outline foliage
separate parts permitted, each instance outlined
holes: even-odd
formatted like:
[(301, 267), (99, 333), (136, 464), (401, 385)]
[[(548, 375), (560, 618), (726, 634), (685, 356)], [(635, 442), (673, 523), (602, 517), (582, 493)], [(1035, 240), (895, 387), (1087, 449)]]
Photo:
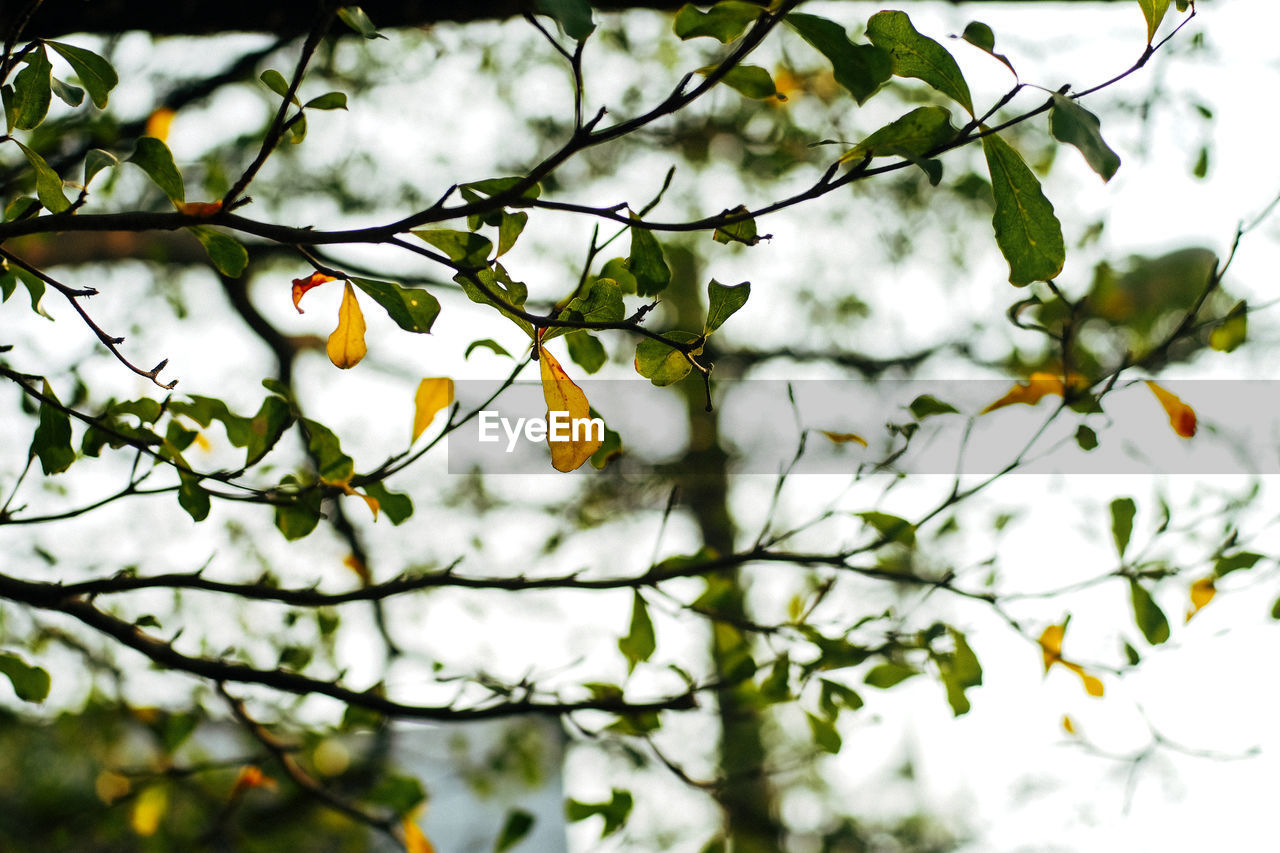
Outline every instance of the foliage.
[[(344, 848), (351, 822), (365, 823), (407, 849), (429, 849), (414, 820), (422, 786), (387, 771), (367, 784), (321, 779), (243, 701), (328, 697), (345, 732), (392, 720), (464, 721), (521, 715), (556, 715), (583, 741), (708, 793), (736, 850), (779, 849), (784, 829), (762, 817), (791, 779), (768, 754), (787, 754), (804, 767), (841, 753), (860, 708), (899, 685), (932, 680), (946, 709), (965, 715), (985, 680), (979, 650), (962, 618), (866, 605), (860, 590), (934, 594), (982, 606), (1044, 658), (1079, 677), (1089, 696), (1139, 661), (1078, 663), (1058, 610), (1021, 620), (1007, 610), (1008, 587), (949, 562), (947, 540), (977, 496), (1034, 457), (1044, 431), (1066, 425), (1083, 453), (1106, 445), (1108, 408), (1114, 396), (1143, 377), (1175, 435), (1190, 441), (1197, 432), (1196, 412), (1153, 378), (1170, 361), (1232, 350), (1247, 340), (1247, 304), (1222, 284), (1232, 257), (1135, 258), (1123, 273), (1101, 261), (1088, 288), (1060, 283), (1074, 242), (1044, 184), (1037, 146), (1069, 146), (1108, 182), (1122, 166), (1093, 95), (1137, 72), (1195, 16), (1188, 4), (1156, 40), (1170, 3), (1139, 2), (1148, 27), (1141, 56), (1124, 73), (1081, 90), (1035, 79), (996, 49), (995, 33), (975, 21), (963, 31), (982, 60), (1013, 72), (1015, 84), (996, 98), (971, 85), (942, 35), (921, 30), (906, 12), (878, 11), (865, 22), (797, 12), (797, 0), (767, 5), (731, 1), (681, 8), (664, 49), (682, 62), (676, 84), (643, 106), (638, 88), (617, 105), (592, 101), (593, 63), (627, 28), (578, 0), (542, 0), (527, 20), (569, 76), (566, 108), (541, 125), (538, 152), (495, 177), (458, 173), (403, 176), (409, 185), (362, 195), (354, 165), (318, 177), (303, 158), (343, 121), (378, 129), (374, 91), (399, 60), (397, 43), (356, 7), (327, 6), (313, 30), (238, 61), (208, 88), (179, 87), (144, 118), (113, 113), (119, 59), (107, 49), (36, 38), (14, 40), (0, 61), (7, 132), (1, 138), (0, 294), (6, 316), (42, 317), (50, 290), (66, 302), (46, 326), (5, 326), (0, 376), (10, 391), (0, 528), (13, 535), (106, 518), (146, 520), (148, 544), (135, 559), (105, 548), (87, 560), (66, 542), (40, 538), (46, 574), (0, 574), (0, 671), (29, 704), (76, 680), (74, 670), (49, 664), (50, 636), (108, 670), (145, 659), (178, 683), (203, 685), (184, 705), (146, 720), (167, 756), (133, 780), (107, 755), (67, 773), (68, 790), (48, 795), (103, 815), (90, 836), (102, 844), (152, 834), (170, 821), (215, 824), (223, 804), (260, 801), (267, 817), (253, 817), (261, 849), (295, 843), (268, 816), (295, 802), (344, 816), (332, 829), (330, 850)], [(944, 346), (879, 362), (790, 326), (774, 351), (738, 343), (751, 338), (752, 295), (788, 287), (787, 280), (736, 282), (733, 271), (772, 239), (758, 230), (771, 214), (876, 193), (953, 193), (992, 224), (983, 239), (1011, 283), (1009, 316), (1020, 345), (998, 362), (1024, 381), (975, 405), (920, 389), (880, 434), (826, 422), (812, 427), (792, 394), (800, 432), (756, 530), (736, 529), (727, 494), (731, 436), (718, 433), (718, 379), (777, 358), (824, 360), (850, 374), (907, 373)], [(104, 232), (154, 239), (184, 231), (252, 337), (275, 356), (274, 373), (242, 358), (241, 330), (216, 326), (208, 359), (228, 374), (146, 355), (160, 328), (195, 329), (181, 297), (167, 315), (159, 265), (154, 284), (131, 305), (95, 268), (64, 267), (52, 243)], [(902, 507), (860, 497), (859, 504), (798, 521), (783, 516), (795, 468), (815, 444), (857, 458), (853, 480), (908, 479), (915, 438), (968, 432), (1040, 405), (1041, 424), (985, 477), (956, 477), (940, 497)], [(1145, 649), (1167, 643), (1179, 630), (1162, 609), (1175, 588), (1197, 613), (1214, 598), (1216, 579), (1266, 561), (1231, 530), (1203, 558), (1178, 564), (1151, 555), (1149, 506), (1127, 497), (1109, 504), (1115, 565), (1097, 578), (1126, 599)], [(443, 451), (537, 363), (547, 418), (524, 422), (525, 435), (545, 443), (545, 471), (577, 474), (524, 501), (565, 525), (537, 543), (546, 519), (530, 521), (490, 477), (442, 482)], [(536, 660), (525, 673), (479, 660), (440, 601), (498, 612), (491, 595), (509, 593), (542, 607), (548, 590), (615, 617), (606, 660), (575, 661), (574, 614), (556, 624), (567, 666)], [(671, 160), (712, 160), (712, 141), (729, 136), (743, 147), (737, 171), (760, 175), (767, 199), (689, 212), (665, 196), (688, 191), (673, 169), (642, 198), (602, 205), (580, 191), (594, 172), (624, 172), (657, 138)], [(600, 417), (583, 374), (616, 375), (623, 362), (688, 408), (688, 447), (669, 446), (667, 464), (644, 465), (643, 439)], [(230, 141), (175, 158), (164, 128), (217, 89), (237, 88), (268, 100), (270, 117)], [(184, 733), (218, 715), (236, 721), (255, 751), (245, 769), (169, 762)], [(626, 832), (645, 793), (633, 780), (567, 803), (568, 820)], [(704, 778), (692, 749), (666, 736), (684, 720), (719, 715), (721, 753)], [(537, 257), (563, 217), (593, 223), (584, 259)], [(627, 517), (700, 532), (681, 544), (620, 547)], [(192, 571), (170, 567), (192, 532), (218, 526), (219, 558)], [(486, 381), (483, 401), (463, 400), (456, 387), (471, 356), (506, 376)], [(824, 844), (864, 835), (858, 816), (835, 807), (820, 832)], [(336, 312), (328, 338), (261, 303)], [(519, 849), (533, 816), (516, 810), (497, 834), (498, 849)], [(339, 642), (376, 631), (382, 662), (352, 661)], [(815, 128), (851, 112), (859, 142), (825, 141)], [(755, 595), (760, 568), (795, 573), (771, 601)], [(448, 529), (460, 513), (480, 522), (474, 547)], [(289, 783), (268, 803), (260, 763)], [(131, 813), (101, 808), (83, 783), (93, 774), (100, 802), (133, 801)], [(553, 414), (601, 427), (558, 436)], [(417, 346), (458, 370), (418, 370)], [(707, 659), (688, 660), (689, 637), (711, 637)], [(848, 304), (829, 291), (820, 296), (837, 326)], [(810, 549), (809, 527), (839, 524), (821, 547)], [(774, 70), (746, 61), (786, 43)], [(130, 706), (131, 677), (119, 676), (117, 708)], [(339, 49), (359, 40), (358, 63), (344, 68)], [(485, 571), (467, 553), (506, 553)], [(803, 97), (818, 120), (785, 110)], [(314, 741), (310, 706), (296, 728)], [(607, 543), (583, 558), (573, 542)]]

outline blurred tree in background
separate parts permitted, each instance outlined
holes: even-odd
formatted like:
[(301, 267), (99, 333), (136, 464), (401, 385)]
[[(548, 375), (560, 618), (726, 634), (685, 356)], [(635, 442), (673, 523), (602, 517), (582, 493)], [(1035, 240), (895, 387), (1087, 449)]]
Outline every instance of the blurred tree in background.
[[(1237, 349), (1246, 341), (1248, 303), (1227, 294), (1223, 280), (1248, 222), (1222, 257), (1196, 246), (1155, 257), (1113, 255), (1085, 197), (1122, 167), (1103, 129), (1140, 89), (1143, 116), (1186, 106), (1142, 79), (1157, 63), (1202, 48), (1190, 2), (1099, 3), (1129, 43), (1064, 72), (1035, 42), (1043, 34), (1094, 36), (1074, 4), (1032, 4), (1048, 26), (1006, 33), (979, 22), (938, 28), (936, 3), (868, 14), (862, 5), (728, 0), (710, 5), (542, 0), (527, 4), (218, 4), (192, 18), (170, 3), (2, 3), (5, 134), (2, 138), (0, 511), (7, 558), (0, 577), (0, 664), (16, 695), (3, 727), (0, 836), (6, 849), (431, 849), (426, 789), (398, 756), (392, 721), (557, 720), (569, 739), (568, 820), (641, 850), (954, 850), (973, 829), (916, 813), (877, 816), (849, 803), (832, 773), (880, 692), (922, 675), (954, 716), (968, 714), (985, 674), (968, 636), (982, 623), (1098, 696), (1172, 636), (1170, 601), (1205, 607), (1225, 574), (1268, 566), (1235, 523), (1248, 501), (1202, 494), (1190, 510), (1114, 496), (1103, 514), (1110, 564), (1047, 583), (1001, 563), (1000, 540), (1013, 517), (985, 499), (1057, 440), (1083, 455), (1108, 446), (1112, 397), (1141, 392), (1153, 400), (1147, 431), (1184, 443), (1197, 434), (1196, 412), (1154, 377), (1167, 366)], [(459, 467), (454, 454), (490, 410), (529, 382), (549, 411), (606, 421), (605, 431), (545, 442), (537, 478)], [(812, 410), (786, 380), (908, 380), (940, 371), (1001, 380), (975, 404), (952, 384), (918, 385), (891, 411)], [(1131, 627), (1121, 649), (1085, 658), (1070, 649), (1066, 595), (1083, 588), (1123, 597)], [(988, 470), (918, 478), (911, 459), (943, 435), (957, 446), (998, 422), (1003, 456)], [(787, 394), (745, 419), (767, 424), (781, 463), (754, 461), (732, 403), (745, 380), (780, 382)], [(481, 792), (498, 776), (544, 782), (545, 744), (510, 742), (465, 777)], [(596, 394), (654, 393), (675, 405), (630, 434)], [(500, 851), (528, 841), (534, 817), (515, 809), (489, 834)], [(804, 463), (817, 452), (840, 461), (815, 479)]]

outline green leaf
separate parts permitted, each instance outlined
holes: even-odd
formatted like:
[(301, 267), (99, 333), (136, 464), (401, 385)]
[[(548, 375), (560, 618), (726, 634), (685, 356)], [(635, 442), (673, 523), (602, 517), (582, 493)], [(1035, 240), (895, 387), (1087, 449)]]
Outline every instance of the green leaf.
[(763, 10), (759, 5), (738, 0), (726, 0), (713, 5), (704, 13), (692, 4), (685, 4), (676, 14), (673, 26), (674, 33), (683, 40), (699, 37), (712, 37), (725, 45), (739, 38), (750, 24), (759, 17)]
[(920, 159), (927, 153), (954, 139), (959, 130), (952, 125), (949, 111), (936, 105), (917, 108), (873, 133), (840, 158), (844, 162), (861, 159), (868, 156), (898, 156), (914, 161)]
[(1083, 424), (1078, 427), (1075, 436), (1076, 441), (1081, 450), (1090, 451), (1096, 448), (1099, 443), (1096, 432), (1091, 428)]
[(473, 232), (444, 229), (430, 229), (411, 232), (418, 238), (444, 252), (448, 258), (466, 267), (479, 268), (486, 267), (488, 255), (492, 249), (492, 243), (486, 238)]
[(380, 34), (370, 19), (360, 6), (346, 6), (338, 9), (337, 14), (341, 21), (356, 33), (367, 39), (387, 38)]
[(612, 279), (617, 283), (621, 292), (625, 294), (635, 294), (638, 290), (638, 283), (634, 275), (630, 272), (628, 259), (622, 258), (614, 258), (603, 264), (599, 277)]
[[(753, 65), (739, 64), (729, 69), (719, 80), (747, 97), (754, 99), (765, 99), (776, 96), (781, 98), (768, 71), (761, 67)], [(708, 75), (719, 66), (708, 66), (697, 70), (700, 74)]]
[(842, 746), (842, 739), (833, 722), (806, 712), (806, 717), (814, 744), (821, 750), (830, 754), (838, 754)]
[(835, 720), (841, 710), (851, 710), (855, 711), (862, 707), (864, 703), (861, 697), (857, 692), (843, 684), (826, 679), (820, 679), (821, 689), (819, 703), (826, 718), (830, 720)]
[(1228, 313), (1222, 322), (1210, 332), (1209, 342), (1212, 349), (1224, 352), (1230, 352), (1239, 347), (1247, 339), (1248, 309), (1247, 302), (1242, 300), (1236, 303)]
[[(274, 93), (282, 98), (289, 97), (289, 84), (285, 77), (278, 71), (274, 69), (268, 69), (261, 74), (259, 79)], [(294, 105), (298, 105), (299, 102), (296, 96), (292, 96), (291, 100)]]
[(607, 353), (603, 345), (595, 336), (584, 330), (576, 330), (568, 333), (565, 338), (570, 358), (590, 374), (594, 374), (602, 368), (608, 359)]
[(78, 107), (84, 102), (85, 91), (83, 88), (69, 84), (56, 77), (51, 78), (52, 91), (58, 98), (71, 107)]
[(308, 449), (316, 464), (319, 477), (324, 482), (330, 484), (343, 484), (348, 482), (354, 474), (354, 461), (342, 451), (339, 440), (335, 434), (324, 425), (308, 419), (302, 419), (302, 424), (308, 436)]
[(52, 213), (62, 213), (71, 207), (71, 203), (63, 193), (63, 183), (59, 176), (40, 155), (14, 138), (13, 142), (19, 146), (35, 173), (36, 194), (42, 205)]
[(850, 92), (859, 105), (865, 103), (893, 74), (893, 57), (885, 49), (872, 45), (855, 45), (850, 41), (844, 28), (833, 21), (809, 14), (793, 13), (786, 16), (786, 23), (798, 32), (801, 37), (831, 61), (836, 82)]
[(906, 520), (896, 515), (875, 511), (868, 511), (855, 514), (879, 533), (887, 541), (909, 546), (913, 545), (915, 541), (915, 526)]
[(100, 110), (107, 105), (109, 92), (118, 84), (118, 78), (116, 72), (106, 60), (91, 51), (68, 44), (48, 40), (46, 44), (62, 56), (77, 74), (80, 82), (88, 92), (93, 102)]
[[(513, 281), (500, 265), (495, 264), (494, 269), (482, 269), (469, 273), (460, 273), (452, 279), (460, 285), (463, 291), (472, 301), (482, 305), (493, 306), (507, 316), (531, 338), (533, 337), (533, 327), (528, 321), (509, 310), (507, 306), (522, 311), (529, 291), (524, 283)], [(477, 280), (499, 299), (502, 304), (496, 304), (490, 296), (476, 284)]]
[(1270, 611), (1270, 615), (1273, 620), (1280, 620), (1280, 598), (1277, 598), (1273, 604)]
[(249, 260), (247, 251), (236, 239), (212, 228), (203, 226), (194, 226), (189, 229), (203, 246), (215, 268), (224, 275), (230, 278), (238, 278), (246, 268)]
[(631, 233), (631, 251), (626, 265), (636, 282), (636, 293), (641, 296), (649, 296), (656, 295), (664, 290), (670, 282), (671, 274), (660, 245), (655, 236), (649, 229), (632, 225), (630, 229)]
[(591, 34), (595, 27), (592, 17), (592, 10), (588, 0), (535, 0), (534, 7), (536, 11), (550, 16), (561, 26), (567, 36), (577, 41), (581, 41)]
[(513, 357), (508, 351), (495, 341), (491, 339), (479, 339), (481, 340), (472, 341), (465, 350), (464, 359), (468, 359), (472, 352), (478, 348), (486, 348), (498, 355), (513, 358)]
[(197, 522), (205, 520), (210, 512), (210, 498), (208, 492), (201, 487), (198, 478), (183, 471), (179, 471), (180, 486), (178, 492), (178, 501), (180, 506)]
[(1118, 555), (1123, 558), (1131, 537), (1133, 522), (1136, 512), (1135, 502), (1129, 497), (1114, 499), (1110, 505), (1111, 522), (1113, 539)]
[(920, 674), (916, 669), (901, 664), (887, 662), (876, 666), (869, 670), (864, 678), (864, 683), (870, 686), (882, 689), (888, 689), (911, 677)]
[(941, 44), (917, 32), (905, 13), (898, 11), (883, 11), (872, 16), (867, 25), (867, 37), (875, 45), (889, 52), (892, 57), (894, 72), (897, 76), (919, 79), (961, 104), (972, 116), (974, 112), (970, 91), (960, 69), (951, 55)]
[[(646, 338), (638, 344), (635, 357), (635, 369), (640, 375), (650, 379), (655, 386), (667, 386), (682, 379), (693, 369), (690, 361), (680, 350), (671, 348), (658, 340)], [(663, 334), (663, 338), (679, 343), (691, 344), (699, 340), (699, 336), (684, 331), (671, 331)], [(702, 352), (700, 346), (693, 354)]]
[(709, 334), (720, 328), (726, 320), (745, 305), (750, 295), (750, 282), (742, 282), (736, 285), (724, 285), (713, 279), (708, 283), (708, 313), (703, 334)]
[(932, 416), (950, 414), (958, 414), (959, 410), (950, 404), (928, 394), (923, 394), (914, 399), (908, 407), (912, 415), (916, 420), (923, 420)]
[(341, 92), (333, 91), (318, 96), (310, 100), (303, 105), (306, 108), (321, 110), (344, 110), (348, 109), (348, 102), (347, 95)]
[[(592, 466), (598, 470), (602, 470), (615, 458), (622, 454), (622, 447), (620, 434), (610, 428), (606, 422), (604, 439), (601, 445), (589, 460)], [(589, 416), (593, 418), (604, 418), (593, 408), (589, 408)]]
[(995, 52), (995, 41), (994, 34), (990, 27), (984, 23), (977, 21), (971, 21), (965, 28), (961, 36), (963, 40), (985, 52), (1002, 63), (1017, 77), (1017, 73), (1011, 62), (1005, 55)]
[(1055, 91), (1052, 96), (1054, 105), (1050, 112), (1050, 131), (1057, 140), (1073, 145), (1082, 153), (1090, 167), (1106, 181), (1111, 179), (1120, 166), (1120, 158), (1105, 142), (1100, 133), (1100, 123), (1097, 117), (1082, 107), (1075, 101)]
[(407, 331), (424, 334), (429, 332), (440, 311), (439, 301), (425, 289), (403, 287), (395, 283), (351, 277), (350, 281), (382, 306), (392, 320), (401, 328)]
[(1170, 635), (1170, 627), (1165, 615), (1145, 588), (1134, 579), (1130, 579), (1130, 590), (1135, 622), (1149, 644), (1158, 645), (1166, 641)]
[(1147, 33), (1148, 45), (1152, 42), (1157, 29), (1168, 11), (1170, 0), (1137, 0), (1147, 23)]
[(154, 137), (144, 136), (137, 141), (134, 151), (127, 161), (136, 165), (143, 170), (162, 191), (174, 202), (184, 202), (185, 194), (182, 176), (176, 167), (171, 152), (163, 141)]
[[(753, 246), (760, 241), (754, 218), (748, 218), (719, 226), (713, 231), (713, 238), (716, 242), (724, 244), (737, 243)], [(748, 213), (748, 209), (741, 205), (737, 208), (723, 211), (722, 216), (740, 215)]]
[(522, 809), (514, 809), (509, 812), (493, 848), (494, 853), (503, 853), (515, 846), (526, 837), (534, 825), (535, 821), (534, 815)]
[(15, 111), (12, 125), (18, 129), (29, 130), (39, 126), (46, 116), (51, 103), (52, 67), (42, 46), (27, 55), (25, 67), (14, 76), (14, 97), (13, 104)]
[(611, 800), (606, 803), (584, 803), (570, 798), (566, 803), (566, 819), (571, 822), (578, 822), (600, 814), (605, 819), (601, 835), (602, 839), (612, 834), (625, 825), (634, 804), (633, 796), (629, 792), (613, 788)]
[(51, 679), (47, 671), (39, 667), (29, 665), (15, 654), (5, 652), (0, 654), (0, 672), (7, 676), (17, 697), (25, 702), (40, 703), (47, 698), (51, 685)]
[(1053, 279), (1061, 272), (1065, 259), (1065, 246), (1060, 225), (1052, 205), (1042, 192), (1039, 182), (1018, 153), (996, 134), (983, 136), (982, 142), (991, 179), (995, 205), (993, 222), (997, 243), (1010, 268), (1010, 283), (1020, 286)]
[(318, 489), (312, 489), (294, 497), (293, 502), (275, 506), (275, 524), (288, 541), (293, 541), (304, 538), (316, 529), (321, 517), (321, 495)]
[[(621, 321), (624, 317), (625, 309), (621, 290), (615, 280), (603, 277), (588, 280), (582, 292), (573, 298), (559, 315), (560, 320), (579, 320), (598, 323), (612, 323)], [(566, 327), (550, 328), (543, 338), (544, 342), (569, 331)]]
[(369, 792), (368, 797), (372, 802), (385, 806), (398, 816), (407, 816), (426, 800), (426, 792), (418, 778), (401, 775), (390, 775), (383, 779)]
[(87, 187), (95, 176), (104, 169), (119, 166), (120, 162), (118, 158), (110, 152), (96, 148), (91, 150), (85, 155), (84, 170), (84, 182)]
[(398, 526), (412, 516), (414, 510), (411, 498), (407, 494), (393, 492), (388, 489), (382, 481), (378, 481), (364, 485), (366, 494), (378, 501), (380, 510), (394, 525)]
[(75, 460), (76, 455), (71, 443), (71, 429), (69, 416), (58, 408), (58, 400), (47, 380), (43, 384), (42, 392), (45, 399), (40, 401), (38, 426), (35, 431), (30, 451), (38, 457), (44, 474), (49, 475), (60, 473), (68, 469)]
[(527, 224), (528, 214), (523, 212), (509, 213), (504, 212), (499, 226), (499, 238), (497, 252), (495, 257), (499, 257), (511, 249)]
[(1214, 571), (1215, 576), (1219, 578), (1234, 571), (1251, 569), (1259, 560), (1263, 559), (1263, 555), (1257, 553), (1244, 551), (1229, 555), (1219, 556), (1215, 562)]
[[(19, 196), (9, 203), (4, 209), (4, 220), (11, 222), (25, 218), (38, 212), (42, 206), (38, 200), (29, 196)], [(11, 286), (16, 284), (16, 279), (11, 271), (3, 273), (8, 276)], [(4, 298), (8, 298), (7, 293)]]
[[(524, 177), (512, 176), (513, 177), (492, 178), (460, 185), (459, 189), (464, 192), (472, 191), (491, 198), (505, 193), (526, 180)], [(517, 199), (532, 200), (537, 199), (540, 195), (540, 186), (535, 183), (523, 191)]]
[(965, 693), (967, 689), (981, 685), (983, 678), (981, 665), (962, 632), (948, 626), (948, 632), (954, 644), (954, 652), (937, 657), (940, 673), (954, 716), (960, 716), (970, 711), (970, 704)]
[(656, 649), (656, 641), (653, 624), (649, 616), (646, 603), (637, 590), (633, 594), (633, 606), (628, 634), (618, 640), (618, 648), (627, 660), (629, 673), (633, 671), (638, 663), (649, 660)]

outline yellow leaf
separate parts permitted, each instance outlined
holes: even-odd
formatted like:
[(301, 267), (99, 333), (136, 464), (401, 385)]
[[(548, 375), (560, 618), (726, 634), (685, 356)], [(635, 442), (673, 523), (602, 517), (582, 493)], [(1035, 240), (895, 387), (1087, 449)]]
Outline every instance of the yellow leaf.
[(1064, 384), (1062, 379), (1053, 374), (1045, 372), (1035, 372), (1029, 378), (1026, 384), (1018, 383), (1002, 397), (982, 410), (979, 414), (984, 414), (1011, 405), (1017, 404), (1036, 405), (1045, 395), (1064, 396)]
[(435, 848), (422, 832), (412, 818), (405, 818), (401, 824), (405, 846), (408, 853), (435, 853)]
[(1104, 694), (1104, 686), (1101, 680), (1079, 669), (1078, 673), (1082, 680), (1086, 692), (1091, 696), (1101, 698)]
[(143, 135), (154, 137), (163, 141), (167, 141), (172, 122), (176, 114), (174, 110), (167, 107), (160, 107), (151, 113), (147, 120)]
[(1061, 722), (1062, 728), (1069, 734), (1076, 735), (1076, 729), (1073, 719), (1068, 715), (1063, 715)]
[(154, 785), (145, 789), (138, 797), (134, 804), (130, 819), (131, 826), (138, 835), (148, 837), (155, 834), (164, 815), (167, 810), (168, 798), (166, 789), (158, 785)]
[(868, 446), (867, 441), (859, 435), (851, 433), (840, 433), (823, 430), (821, 433), (834, 443), (841, 444), (853, 442), (859, 444), (864, 447)]
[(1196, 434), (1197, 426), (1197, 418), (1193, 409), (1184, 403), (1178, 397), (1151, 380), (1146, 383), (1168, 415), (1171, 426), (1177, 435), (1184, 438), (1191, 438)]
[(343, 299), (339, 311), (338, 326), (328, 339), (326, 351), (333, 364), (342, 369), (349, 369), (359, 363), (367, 352), (365, 337), (366, 326), (362, 312), (351, 284), (346, 282)]
[(454, 382), (451, 378), (438, 377), (436, 378), (425, 378), (420, 382), (415, 397), (415, 410), (412, 437), (412, 441), (416, 441), (429, 426), (438, 412), (446, 408), (453, 402), (454, 392)]
[(567, 375), (557, 360), (538, 343), (537, 345), (544, 398), (548, 408), (548, 430), (547, 437), (554, 469), (563, 472), (574, 471), (590, 458), (603, 443), (603, 422), (592, 423), (589, 403), (584, 393)]
[(1039, 640), (1043, 655), (1044, 667), (1046, 674), (1053, 664), (1061, 661), (1061, 647), (1066, 628), (1065, 623), (1061, 625), (1050, 625), (1044, 631)]
[(1214, 598), (1216, 591), (1214, 576), (1207, 576), (1193, 581), (1190, 590), (1191, 609), (1187, 612), (1186, 619), (1188, 621)]
[(109, 770), (102, 770), (95, 779), (95, 792), (102, 802), (109, 805), (129, 794), (131, 790), (131, 783), (127, 777)]

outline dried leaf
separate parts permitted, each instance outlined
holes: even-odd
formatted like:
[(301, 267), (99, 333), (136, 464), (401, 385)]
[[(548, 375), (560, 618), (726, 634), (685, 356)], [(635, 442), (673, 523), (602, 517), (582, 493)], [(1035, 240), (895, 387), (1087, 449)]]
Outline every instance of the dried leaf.
[(415, 397), (415, 411), (411, 441), (416, 441), (430, 425), (438, 412), (446, 408), (454, 401), (454, 384), (452, 379), (443, 377), (421, 379)]
[(1186, 613), (1186, 620), (1188, 621), (1212, 600), (1216, 594), (1215, 579), (1212, 574), (1198, 579), (1192, 583), (1190, 590), (1191, 609)]
[(318, 272), (313, 272), (309, 277), (292, 280), (292, 296), (295, 307), (299, 313), (304, 313), (300, 305), (301, 298), (310, 290), (319, 285), (332, 281), (339, 280), (334, 277)]
[(1146, 383), (1168, 415), (1171, 426), (1177, 435), (1183, 438), (1191, 438), (1196, 434), (1197, 426), (1197, 418), (1193, 409), (1181, 401), (1182, 400), (1153, 381), (1147, 381)]
[[(542, 386), (548, 410), (548, 442), (551, 452), (553, 468), (565, 473), (575, 470), (590, 458), (603, 443), (603, 428), (593, 428), (589, 403), (584, 393), (567, 375), (557, 360), (538, 343), (538, 353)], [(558, 413), (568, 414), (568, 440), (558, 439), (552, 417)]]
[(343, 298), (339, 311), (338, 326), (328, 339), (326, 351), (333, 364), (342, 369), (349, 369), (359, 363), (368, 351), (365, 342), (366, 323), (352, 286), (349, 282), (345, 285)]
[(838, 444), (853, 443), (857, 443), (864, 447), (868, 446), (867, 441), (859, 435), (852, 433), (841, 433), (823, 430), (822, 434), (834, 443)]
[(1029, 378), (1026, 384), (1018, 383), (1002, 397), (982, 410), (979, 414), (984, 414), (1011, 405), (1017, 404), (1036, 405), (1045, 395), (1064, 396), (1064, 384), (1061, 378), (1053, 374), (1045, 372), (1035, 372)]

